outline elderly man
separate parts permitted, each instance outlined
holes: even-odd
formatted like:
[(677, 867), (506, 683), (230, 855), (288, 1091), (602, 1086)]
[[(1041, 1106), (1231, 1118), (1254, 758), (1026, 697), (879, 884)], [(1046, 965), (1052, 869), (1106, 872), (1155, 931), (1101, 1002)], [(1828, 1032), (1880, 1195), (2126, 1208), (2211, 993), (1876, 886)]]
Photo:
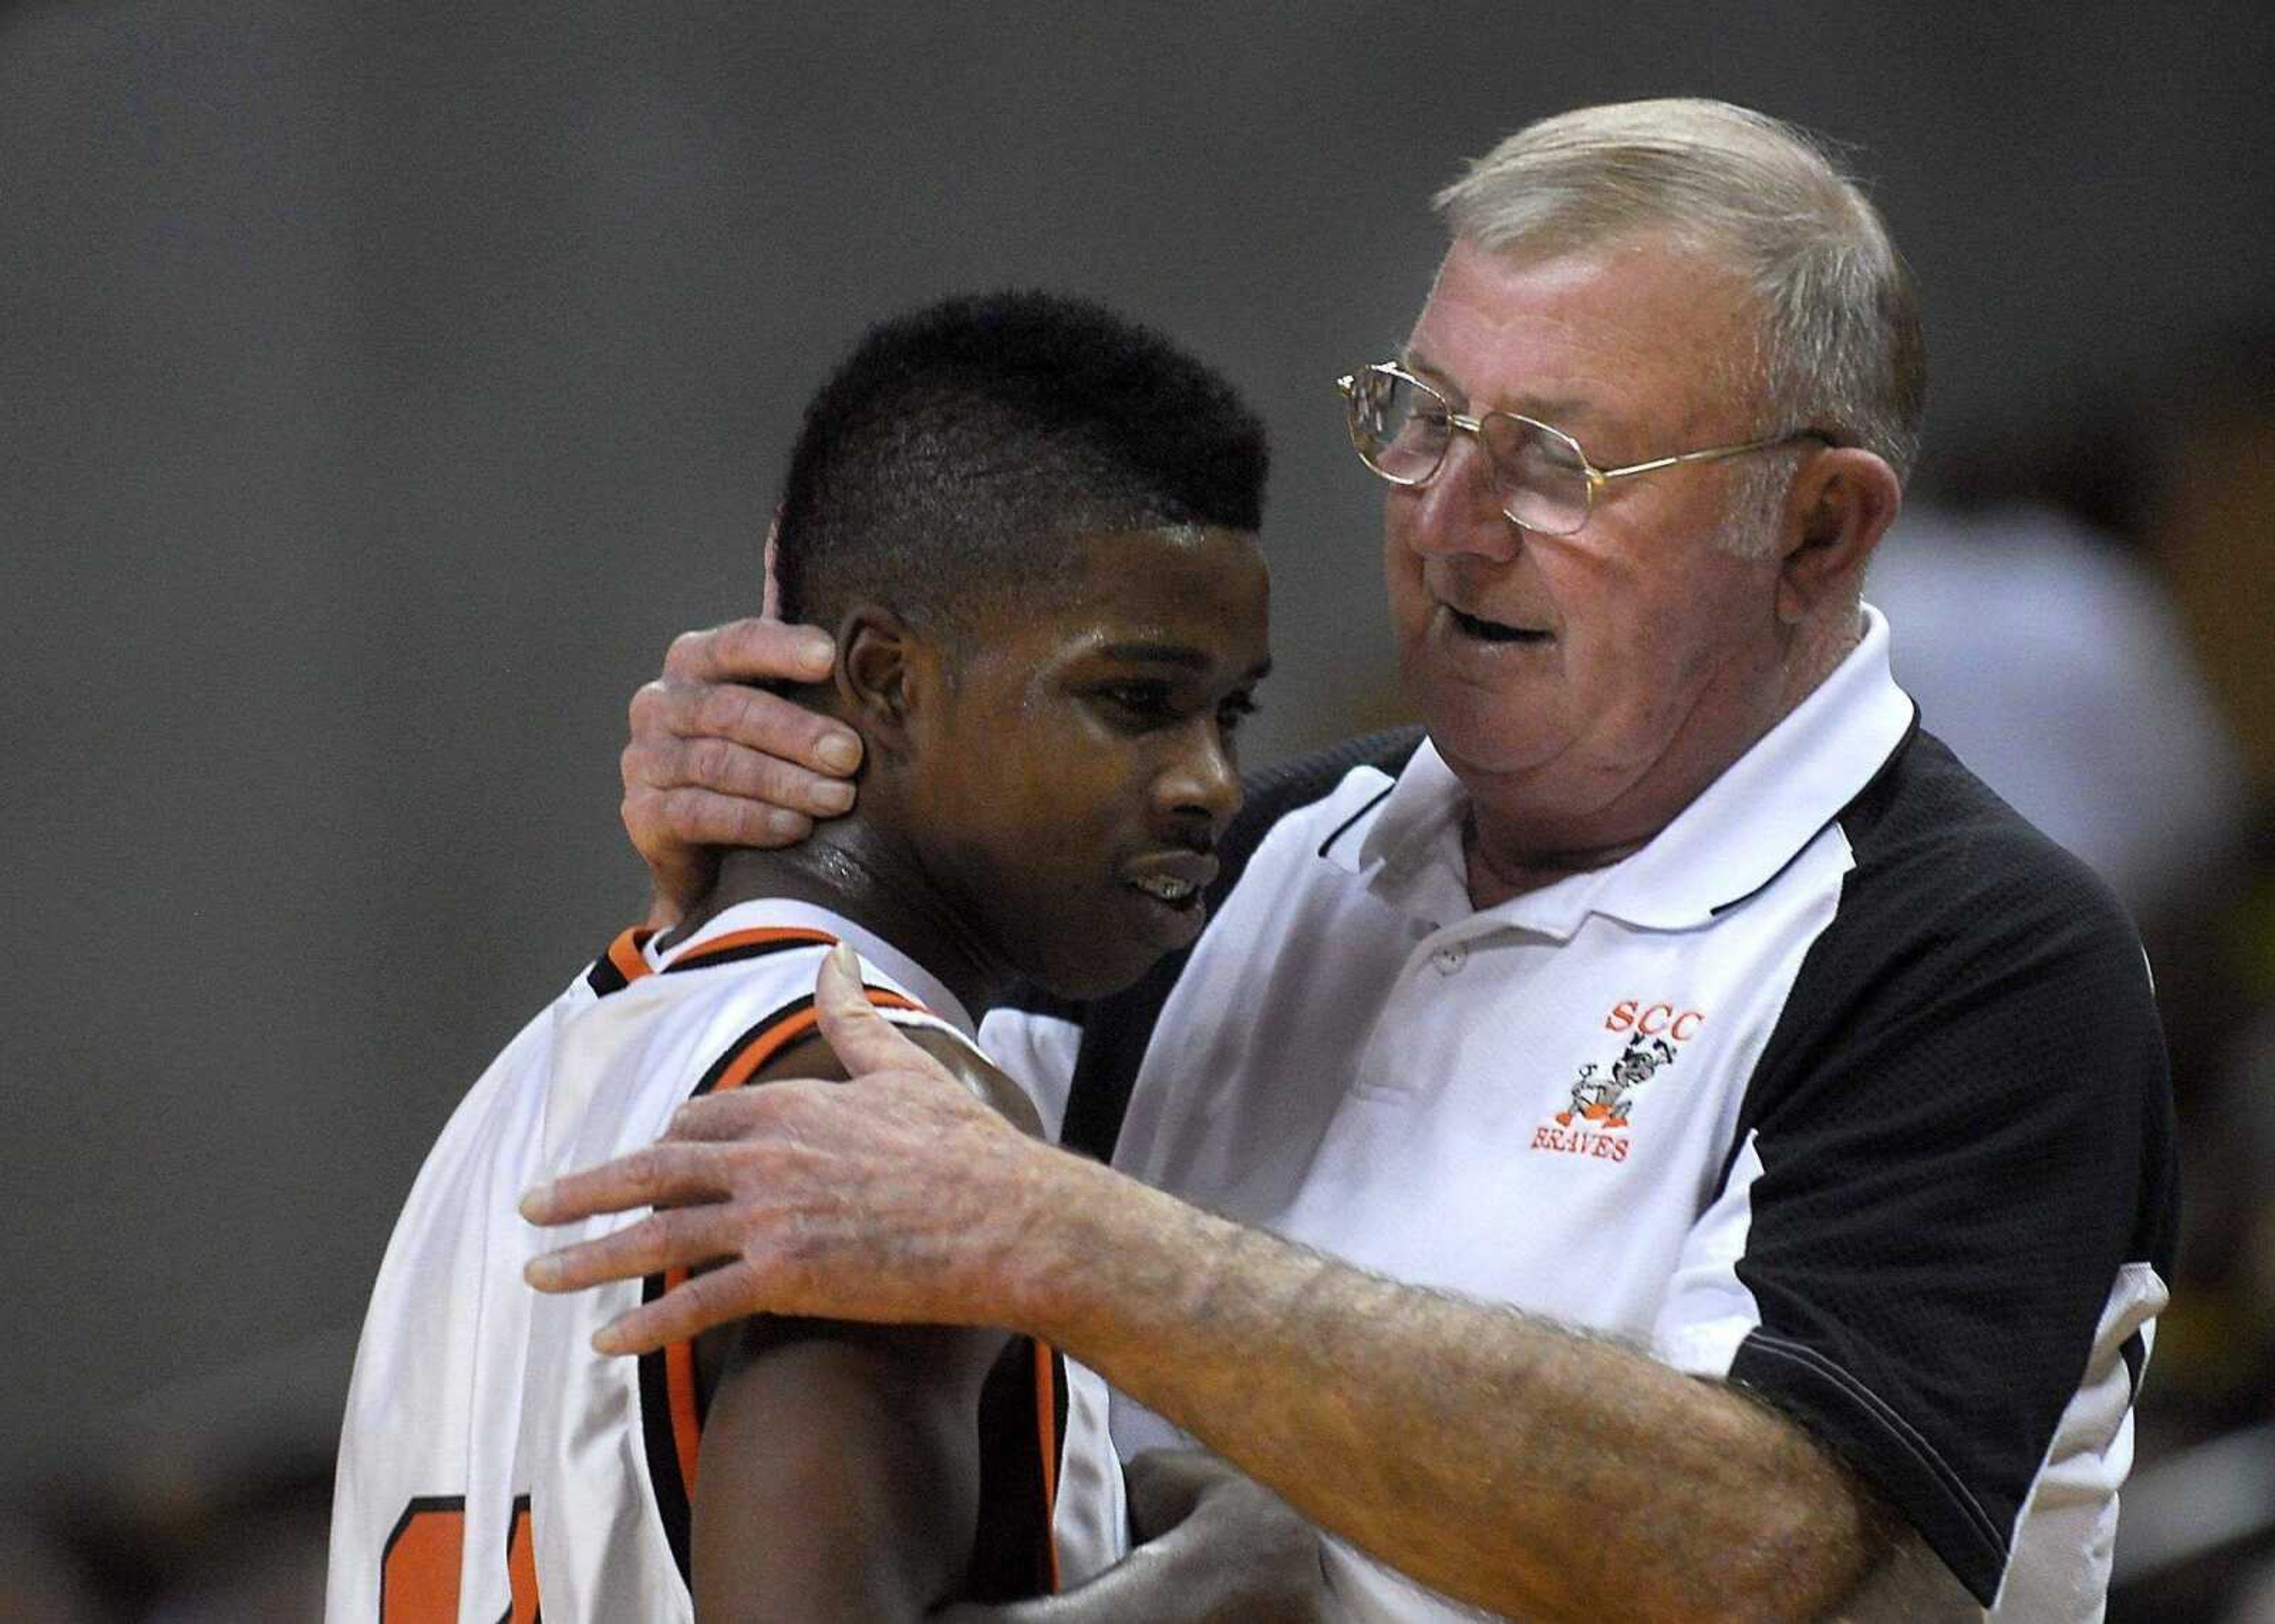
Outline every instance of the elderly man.
[[(2101, 886), (1985, 791), (1927, 732), (1887, 674), (1888, 627), (1859, 595), (1915, 448), (1924, 386), (1913, 292), (1876, 213), (1809, 140), (1772, 119), (1716, 102), (1660, 102), (1579, 110), (1514, 135), (1438, 199), (1453, 242), (1402, 352), (1343, 381), (1355, 446), (1388, 488), (1384, 558), (1401, 668), (1429, 731), (1258, 785), (1231, 890), (1190, 958), (1134, 1000), (1000, 1019), (990, 1050), (1077, 1084), (1076, 1112), (1135, 1073), (1113, 1170), (1002, 1131), (851, 1014), (831, 1020), (852, 1084), (781, 1088), (692, 1108), (663, 1146), (534, 1194), (535, 1219), (687, 1202), (536, 1267), (552, 1290), (690, 1262), (721, 1264), (608, 1333), (626, 1351), (750, 1311), (1005, 1325), (1052, 1340), (1109, 1378), (1124, 1452), (1184, 1432), (1218, 1450), (1331, 1531), (1330, 1579), (1353, 1618), (1448, 1619), (1465, 1603), (1535, 1619), (2099, 1616), (2135, 1387), (2169, 1263), (2175, 1173), (2161, 1040), (2138, 941)], [(716, 680), (797, 668), (797, 632), (746, 623), (685, 640), (637, 707), (626, 815), (669, 892), (701, 863), (694, 844), (758, 831), (737, 793), (796, 802), (816, 782), (760, 754), (824, 766), (825, 727)]]

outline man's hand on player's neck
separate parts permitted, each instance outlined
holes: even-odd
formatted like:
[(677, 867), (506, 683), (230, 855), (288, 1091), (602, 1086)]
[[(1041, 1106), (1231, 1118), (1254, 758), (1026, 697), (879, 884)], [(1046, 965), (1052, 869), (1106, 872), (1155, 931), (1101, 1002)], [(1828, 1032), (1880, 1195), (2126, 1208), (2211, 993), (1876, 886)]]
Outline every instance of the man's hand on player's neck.
[(653, 873), (655, 895), (648, 922), (661, 928), (678, 922), (710, 889), (722, 848), (775, 848), (806, 839), (817, 820), (843, 814), (855, 801), (850, 775), (862, 760), (862, 743), (853, 729), (752, 684), (816, 682), (828, 677), (836, 651), (826, 631), (766, 618), (748, 618), (678, 636), (669, 648), (661, 677), (643, 686), (630, 702), (631, 739), (620, 759), (624, 827)]

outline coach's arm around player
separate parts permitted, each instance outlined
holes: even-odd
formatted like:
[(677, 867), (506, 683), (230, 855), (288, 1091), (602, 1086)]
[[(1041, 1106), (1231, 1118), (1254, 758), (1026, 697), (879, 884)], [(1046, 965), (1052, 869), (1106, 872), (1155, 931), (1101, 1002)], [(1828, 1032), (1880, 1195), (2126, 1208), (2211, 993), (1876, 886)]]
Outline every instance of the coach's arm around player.
[[(534, 1221), (552, 1225), (684, 1201), (702, 1203), (700, 1217), (663, 1213), (537, 1260), (528, 1276), (543, 1291), (571, 1291), (703, 1259), (719, 1265), (613, 1321), (593, 1339), (602, 1353), (632, 1354), (753, 1311), (814, 1312), (885, 1323), (1005, 1323), (1034, 1328), (1176, 1413), (1195, 1379), (1239, 1387), (1246, 1411), (1267, 1419), (1301, 1383), (1311, 1408), (1336, 1403), (1331, 1371), (1351, 1350), (1319, 1346), (1300, 1371), (1244, 1361), (1208, 1361), (1213, 1374), (1167, 1377), (1131, 1336), (1183, 1334), (1289, 1352), (1289, 1326), (1315, 1323), (1296, 1295), (1268, 1302), (1246, 1295), (1257, 1245), (1287, 1250), (1024, 1137), (949, 1082), (930, 1058), (867, 1010), (849, 972), (833, 957), (816, 989), (824, 1032), (854, 1079), (850, 1084), (790, 1082), (683, 1107), (669, 1138), (646, 1153), (567, 1175), (530, 1194), (523, 1210)], [(1810, 1595), (1826, 1569), (1810, 1552), (1717, 1544), (1715, 1532), (1742, 1510), (1687, 1494), (1688, 1522), (1653, 1522), (1670, 1539), (1654, 1601), (1635, 1616), (1817, 1619), (1876, 1624), (1980, 1618), (1937, 1564), (1867, 1495), (1851, 1543), (1870, 1555)], [(1056, 1267), (1057, 1249), (1030, 1233), (1024, 1202), (1005, 1200), (994, 1221), (944, 1228), (880, 1220), (880, 1205), (909, 1213), (908, 1146), (881, 1146), (870, 1130), (839, 1132), (858, 1119), (869, 1129), (895, 1122), (929, 1142), (924, 1162), (972, 1187), (1006, 1193), (1027, 1184), (1049, 1210), (1065, 1211), (1076, 1190), (1158, 1206), (1162, 1221), (1208, 1228), (1199, 1245), (1127, 1250), (1107, 1268)], [(1349, 1522), (1431, 1516), (1437, 1496), (1418, 1484), (1410, 1503), (1354, 1509), (1348, 1487), (1312, 1483), (1305, 1492)], [(1439, 1377), (1373, 1370), (1374, 1393), (1344, 1390), (1355, 1426), (1382, 1412), (1387, 1388), (1420, 1393)], [(1214, 1255), (1214, 1281), (1142, 1277), (1171, 1250), (1186, 1259)], [(1787, 1495), (1840, 1469), (1814, 1456), (1788, 1462)], [(1038, 1621), (1092, 1615), (1049, 1610), (1077, 1602), (1078, 1592), (1003, 1615)], [(1318, 1259), (1313, 1288), (1345, 1292), (1367, 1282)], [(1636, 1356), (1625, 1362), (1636, 1378), (1689, 1386), (1693, 1380)], [(1731, 1602), (1727, 1579), (1780, 1605), (1767, 1613)], [(1573, 1573), (1567, 1552), (1514, 1559)], [(1470, 1324), (1491, 1311), (1447, 1300), (1446, 1311)], [(1701, 1460), (1721, 1444), (1708, 1435), (1678, 1446)], [(1180, 1615), (1143, 1607), (1094, 1615), (1164, 1619)], [(1795, 1589), (1780, 1595), (1763, 1566), (1794, 1575)], [(1746, 1404), (1733, 1397), (1727, 1430), (1743, 1430)], [(1464, 1582), (1451, 1567), (1430, 1575), (1440, 1585)], [(1236, 1611), (1220, 1616), (1264, 1619), (1274, 1613)]]

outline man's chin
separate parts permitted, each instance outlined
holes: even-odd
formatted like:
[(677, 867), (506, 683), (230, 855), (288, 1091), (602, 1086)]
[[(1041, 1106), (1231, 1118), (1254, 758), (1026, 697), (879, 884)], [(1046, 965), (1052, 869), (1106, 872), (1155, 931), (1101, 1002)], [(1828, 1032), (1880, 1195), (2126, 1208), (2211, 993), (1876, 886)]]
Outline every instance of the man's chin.
[(1563, 753), (1563, 741), (1510, 725), (1508, 703), (1464, 685), (1451, 693), (1441, 692), (1419, 706), (1432, 744), (1449, 768), (1466, 782), (1518, 777), (1544, 768)]

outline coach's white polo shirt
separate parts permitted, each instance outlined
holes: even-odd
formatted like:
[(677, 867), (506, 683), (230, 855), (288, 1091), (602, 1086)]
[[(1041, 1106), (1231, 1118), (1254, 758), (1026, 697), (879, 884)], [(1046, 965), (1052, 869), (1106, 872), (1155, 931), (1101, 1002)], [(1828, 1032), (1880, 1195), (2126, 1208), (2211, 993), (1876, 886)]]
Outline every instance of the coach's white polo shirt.
[[(1137, 1080), (1115, 1163), (1159, 1188), (1399, 1280), (1499, 1302), (1645, 1347), (1678, 1368), (1757, 1388), (1856, 1462), (1984, 1600), (2005, 1583), (2012, 1618), (2089, 1616), (2082, 1598), (2105, 1582), (2114, 1491), (2129, 1449), (2128, 1403), (2163, 1289), (2148, 1261), (2168, 1198), (2170, 1142), (2153, 1132), (2163, 1075), (2137, 946), (2100, 889), (1914, 728), (1914, 708), (1888, 676), (1886, 624), (1869, 611), (1865, 639), (1832, 676), (1642, 851), (1480, 911), (1469, 904), (1461, 843), (1466, 794), (1428, 743), (1395, 782), (1368, 767), (1273, 828), (1168, 998)], [(1330, 1574), (1352, 1617), (1411, 1620), (1462, 1615), (1340, 1545)], [(1116, 1394), (1113, 1432), (1123, 1456), (1180, 1435)], [(2091, 1232), (2058, 1258), (2018, 1243), (2045, 1222)], [(2122, 1042), (2071, 1016), (2082, 1003), (2119, 1011)], [(2036, 1584), (2060, 1604), (2034, 1611), (2015, 1598)]]

